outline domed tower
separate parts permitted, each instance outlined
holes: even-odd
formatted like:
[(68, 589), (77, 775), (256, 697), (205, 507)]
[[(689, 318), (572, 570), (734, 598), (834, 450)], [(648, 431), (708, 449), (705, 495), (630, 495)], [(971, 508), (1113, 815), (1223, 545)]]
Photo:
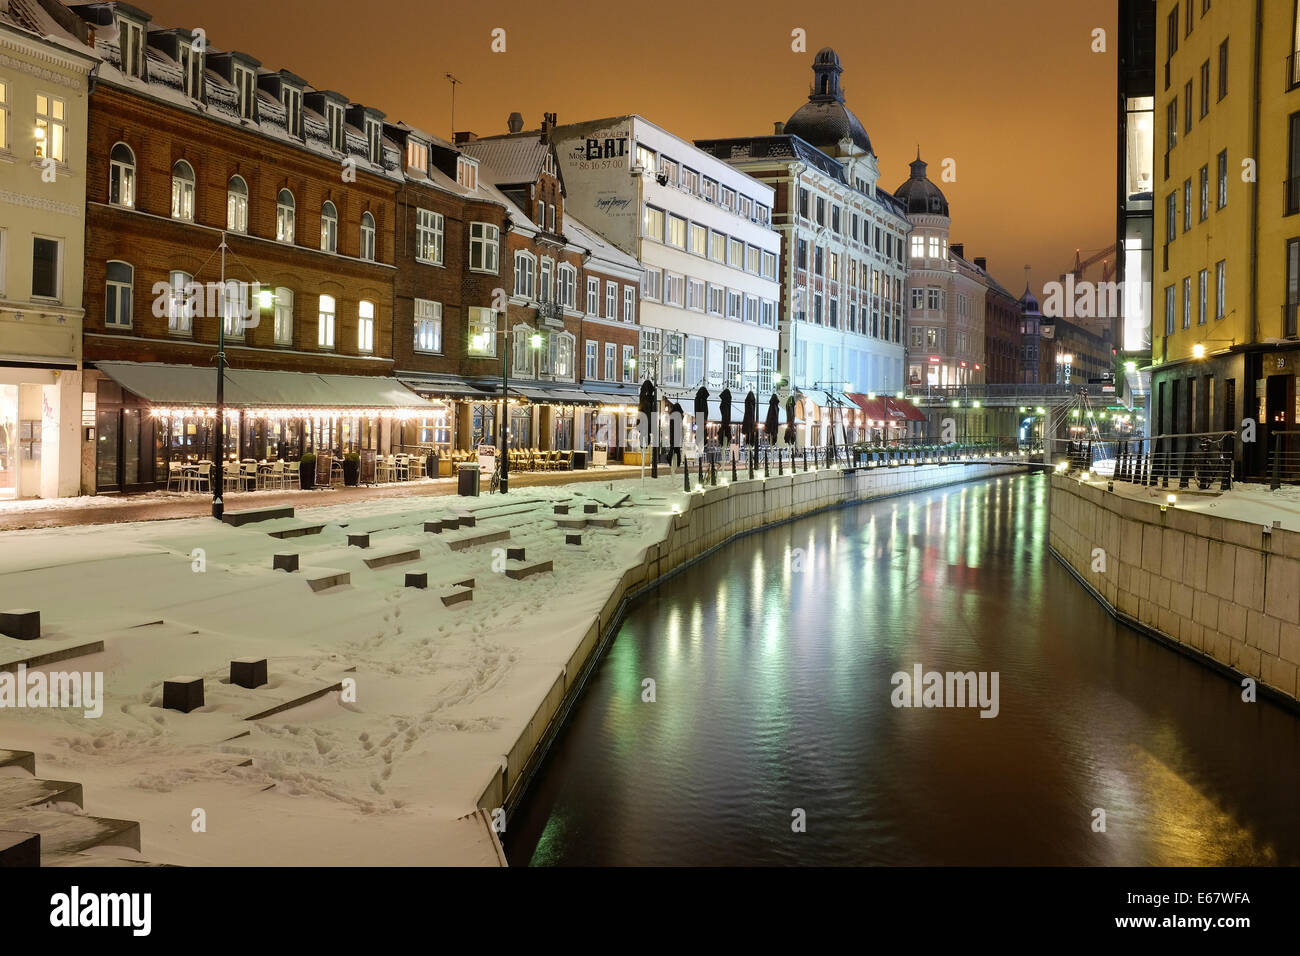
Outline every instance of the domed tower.
[(847, 107), (841, 85), (842, 63), (833, 48), (825, 47), (816, 54), (813, 64), (814, 81), (807, 102), (798, 108), (784, 125), (783, 132), (800, 138), (844, 164), (849, 183), (867, 194), (873, 194), (879, 174), (878, 163), (867, 131), (856, 115)]
[(948, 203), (942, 191), (927, 177), (928, 164), (922, 160), (918, 146), (917, 159), (910, 164), (911, 175), (893, 194), (906, 205), (908, 217), (913, 227), (912, 238), (913, 246), (911, 258), (915, 266), (916, 260), (922, 259), (946, 261), (951, 223)]

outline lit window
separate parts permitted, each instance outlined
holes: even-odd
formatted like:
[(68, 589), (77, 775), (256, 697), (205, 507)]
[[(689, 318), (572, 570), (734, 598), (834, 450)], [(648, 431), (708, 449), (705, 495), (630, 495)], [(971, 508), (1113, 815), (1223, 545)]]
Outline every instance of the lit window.
[(361, 221), (361, 231), (360, 256), (363, 260), (372, 261), (376, 260), (376, 227), (373, 215), (368, 211), (363, 214)]
[(334, 297), (322, 294), (319, 298), (318, 323), (318, 347), (325, 349), (333, 349), (335, 341), (336, 313), (336, 303)]
[(571, 265), (561, 264), (559, 271), (559, 303), (566, 309), (576, 309), (576, 284), (577, 272)]
[(320, 250), (331, 253), (337, 252), (338, 224), (338, 216), (336, 206), (330, 201), (326, 201), (322, 208)]
[(472, 190), (477, 188), (477, 181), (478, 167), (476, 162), (461, 155), (457, 160), (457, 181), (460, 185)]
[(358, 351), (364, 353), (374, 352), (375, 308), (372, 302), (362, 300), (359, 305), (358, 318)]
[[(135, 181), (136, 171), (134, 153), (125, 143), (118, 143), (113, 148), (110, 155), (110, 191), (109, 200), (111, 204), (130, 208), (134, 206)], [(4, 147), (3, 128), (3, 113), (0, 113), (0, 148)], [(3, 84), (0, 84), (0, 97), (2, 97)]]
[(198, 290), (192, 276), (182, 271), (172, 271), (169, 275), (168, 297), (167, 306), (168, 330), (171, 335), (192, 335), (192, 320), (195, 314), (198, 298), (197, 294)]
[(417, 209), (416, 259), (421, 262), (438, 265), (443, 264), (444, 246), (444, 217), (440, 214), (424, 209)]
[(467, 345), (469, 355), (481, 357), (494, 357), (496, 353), (497, 326), (496, 315), (490, 308), (472, 307), (468, 311), (468, 332)]
[(428, 145), (415, 139), (408, 140), (406, 156), (408, 171), (417, 171), (421, 173), (427, 173), (428, 165)]
[(278, 194), (277, 203), (276, 234), (277, 241), (288, 243), (293, 243), (295, 239), (295, 201), (292, 192), (287, 189), (281, 189)]
[(442, 303), (423, 299), (415, 299), (415, 308), (414, 347), (416, 351), (438, 353), (442, 351)]
[(106, 273), (106, 295), (105, 326), (112, 328), (131, 328), (133, 319), (133, 268), (130, 264), (120, 261), (108, 261)]
[(274, 294), (274, 340), (276, 345), (291, 345), (293, 341), (293, 315), (294, 295), (292, 290), (284, 287), (277, 287)]
[(246, 181), (240, 176), (236, 175), (231, 178), (228, 185), (227, 222), (227, 229), (234, 232), (247, 233), (248, 226), (249, 191)]
[(686, 244), (687, 222), (685, 219), (671, 214), (668, 218), (668, 222), (667, 243), (678, 248), (685, 248)]
[(522, 251), (517, 251), (514, 260), (514, 295), (532, 300), (535, 296), (535, 261), (531, 255)]
[[(201, 43), (186, 42), (182, 39), (178, 44), (178, 64), (182, 73), (182, 83), (185, 93), (193, 99), (202, 101), (203, 97), (203, 60), (204, 56)], [(236, 79), (238, 80), (239, 74), (237, 70)]]
[(59, 163), (65, 162), (66, 105), (64, 99), (38, 94), (36, 98), (36, 156), (43, 159), (50, 158)]
[(181, 160), (174, 165), (172, 173), (172, 188), (171, 215), (174, 220), (194, 221), (195, 185), (195, 175), (193, 169), (187, 161)]
[(663, 210), (648, 205), (644, 207), (643, 223), (643, 235), (647, 238), (651, 238), (661, 242), (664, 241), (665, 231), (665, 219)]

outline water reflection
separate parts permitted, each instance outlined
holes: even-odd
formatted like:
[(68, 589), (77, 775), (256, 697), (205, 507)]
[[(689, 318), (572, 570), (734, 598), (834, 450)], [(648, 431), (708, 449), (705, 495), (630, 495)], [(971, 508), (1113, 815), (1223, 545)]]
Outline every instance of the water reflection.
[[(508, 824), (507, 849), (512, 864), (1300, 864), (1300, 719), (1267, 703), (1243, 704), (1234, 683), (1113, 622), (1047, 553), (1046, 482), (1039, 476), (1012, 477), (817, 516), (744, 539), (666, 584), (635, 609), (597, 671), (525, 803)], [(1000, 714), (983, 720), (974, 709), (893, 708), (890, 676), (917, 663), (932, 671), (999, 671)], [(641, 703), (642, 679), (656, 679), (657, 702)], [(791, 832), (791, 812), (807, 811), (807, 833)], [(1091, 829), (1097, 808), (1106, 812), (1106, 833)]]

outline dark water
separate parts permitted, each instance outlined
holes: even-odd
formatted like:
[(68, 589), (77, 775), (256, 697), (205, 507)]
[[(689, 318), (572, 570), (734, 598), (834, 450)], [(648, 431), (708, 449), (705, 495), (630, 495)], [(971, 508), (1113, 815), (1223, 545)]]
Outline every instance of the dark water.
[[(1112, 621), (1047, 552), (1047, 484), (1042, 476), (1015, 476), (930, 492), (817, 516), (744, 539), (666, 584), (636, 607), (596, 671), (525, 801), (508, 824), (506, 844), (511, 865), (700, 864), (1144, 864), (1167, 865), (1300, 863), (1300, 717), (1267, 703), (1244, 704), (1234, 682)], [(895, 708), (891, 676), (919, 663), (926, 671), (998, 671), (999, 716), (982, 719), (974, 708)], [(655, 680), (656, 702), (642, 702), (642, 680)], [(793, 832), (794, 810), (806, 813), (806, 832)], [(1097, 808), (1106, 813), (1104, 834), (1093, 829)]]

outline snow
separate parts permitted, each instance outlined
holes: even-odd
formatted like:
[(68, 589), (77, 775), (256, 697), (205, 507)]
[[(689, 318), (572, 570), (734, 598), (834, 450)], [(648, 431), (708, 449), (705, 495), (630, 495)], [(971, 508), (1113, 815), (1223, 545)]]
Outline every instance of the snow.
[[(1114, 493), (1133, 499), (1165, 504), (1170, 493), (1176, 496), (1175, 508), (1221, 518), (1245, 522), (1272, 528), (1277, 521), (1279, 527), (1291, 531), (1300, 531), (1300, 485), (1285, 485), (1273, 492), (1267, 484), (1234, 483), (1230, 491), (1221, 492), (1217, 481), (1211, 489), (1202, 490), (1195, 486), (1181, 490), (1173, 480), (1168, 488), (1160, 486), (1148, 487), (1116, 480), (1113, 486)], [(1105, 488), (1109, 476), (1103, 473), (1100, 479), (1091, 479), (1088, 483)], [(1102, 472), (1103, 462), (1096, 462), (1093, 467), (1094, 472)]]
[[(141, 821), (144, 860), (190, 865), (493, 864), (500, 858), (475, 809), (479, 797), (627, 568), (641, 561), (646, 544), (663, 537), (674, 508), (684, 501), (679, 476), (611, 482), (614, 492), (633, 495), (617, 531), (585, 530), (581, 547), (568, 546), (551, 518), (554, 502), (580, 503), (608, 495), (606, 483), (521, 489), (507, 497), (399, 497), (300, 509), (295, 521), (326, 524), (321, 534), (281, 540), (267, 536), (267, 522), (234, 528), (201, 518), (7, 532), (0, 552), (0, 607), (33, 606), (41, 609), (44, 637), (31, 643), (0, 637), (0, 661), (11, 661), (72, 644), (104, 640), (104, 651), (40, 668), (104, 672), (104, 713), (96, 720), (68, 710), (6, 710), (0, 747), (36, 751), (38, 776), (84, 783), (87, 813)], [(163, 682), (183, 672), (205, 678), (205, 705), (187, 715), (161, 708)], [(515, 581), (493, 571), (494, 548), (525, 546), (529, 561), (553, 559), (555, 571)], [(252, 691), (226, 682), (231, 659), (268, 657), (269, 684)], [(314, 594), (303, 577), (324, 566), (349, 571), (352, 583)], [(355, 681), (355, 702), (335, 691), (254, 722), (246, 718), (348, 680)], [(462, 535), (509, 527), (512, 539), (452, 552), (448, 543)], [(424, 521), (474, 512), (477, 528), (424, 534)], [(420, 548), (421, 559), (371, 571), (363, 559), (405, 548)], [(445, 608), (439, 597), (465, 576), (477, 579), (472, 603)], [(271, 571), (273, 553), (299, 552), (302, 572)], [(428, 571), (429, 590), (403, 588), (407, 571)], [(370, 531), (370, 549), (347, 547), (346, 535)], [(206, 809), (207, 832), (191, 831), (193, 809)], [(492, 511), (528, 511), (494, 519)]]

